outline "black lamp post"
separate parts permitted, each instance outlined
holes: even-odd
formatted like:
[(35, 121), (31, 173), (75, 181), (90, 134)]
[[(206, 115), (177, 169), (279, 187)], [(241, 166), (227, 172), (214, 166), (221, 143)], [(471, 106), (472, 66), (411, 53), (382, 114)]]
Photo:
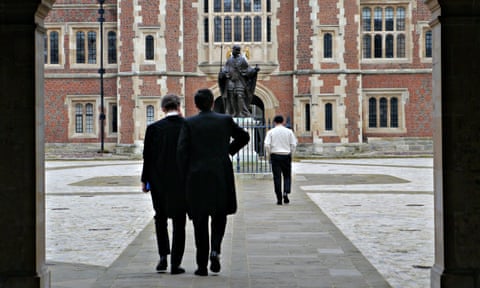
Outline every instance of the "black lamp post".
[(100, 153), (104, 153), (104, 124), (105, 120), (104, 105), (104, 78), (105, 70), (103, 64), (103, 24), (105, 20), (104, 15), (104, 10), (103, 5), (106, 0), (98, 0), (99, 4), (100, 4), (100, 8), (98, 12), (100, 16), (98, 20), (100, 24), (100, 68), (98, 71), (100, 75), (100, 94), (101, 98), (100, 115), (99, 120), (100, 118), (100, 128), (101, 146)]

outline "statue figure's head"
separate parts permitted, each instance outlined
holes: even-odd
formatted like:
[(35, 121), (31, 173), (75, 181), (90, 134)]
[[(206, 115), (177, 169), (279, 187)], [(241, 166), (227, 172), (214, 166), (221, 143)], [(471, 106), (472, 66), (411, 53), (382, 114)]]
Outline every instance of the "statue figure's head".
[(240, 45), (236, 44), (234, 45), (233, 45), (232, 49), (232, 53), (234, 57), (238, 57), (236, 56), (240, 55), (241, 49)]

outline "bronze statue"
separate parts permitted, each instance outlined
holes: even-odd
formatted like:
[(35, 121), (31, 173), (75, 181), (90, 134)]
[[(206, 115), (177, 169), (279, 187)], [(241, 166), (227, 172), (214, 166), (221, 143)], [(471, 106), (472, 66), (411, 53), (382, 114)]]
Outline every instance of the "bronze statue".
[(249, 117), (250, 113), (248, 108), (252, 101), (255, 90), (257, 74), (260, 69), (257, 67), (253, 68), (249, 66), (247, 59), (240, 53), (241, 49), (239, 45), (234, 45), (232, 48), (232, 56), (227, 61), (219, 73), (218, 77), (218, 81), (223, 101), (224, 101), (225, 113), (237, 117)]

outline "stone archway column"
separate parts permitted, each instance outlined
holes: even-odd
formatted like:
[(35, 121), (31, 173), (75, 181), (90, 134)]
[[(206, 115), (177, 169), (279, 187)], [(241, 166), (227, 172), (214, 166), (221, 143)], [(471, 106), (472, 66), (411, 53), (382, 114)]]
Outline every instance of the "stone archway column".
[(0, 287), (17, 288), (50, 288), (49, 274), (45, 264), (45, 199), (44, 158), (43, 45), (43, 20), (53, 4), (54, 0), (17, 0), (15, 1), (3, 1), (0, 7), (0, 68), (0, 124), (0, 147), (2, 154), (0, 169), (0, 226), (2, 230), (0, 235)]
[(453, 288), (480, 288), (480, 282), (480, 116), (480, 75), (479, 70), (480, 64), (478, 50), (480, 43), (480, 2), (473, 0), (426, 0), (433, 14), (432, 23), (434, 44), (433, 67), (434, 129), (434, 183), (435, 205), (435, 263), (431, 273), (432, 287)]

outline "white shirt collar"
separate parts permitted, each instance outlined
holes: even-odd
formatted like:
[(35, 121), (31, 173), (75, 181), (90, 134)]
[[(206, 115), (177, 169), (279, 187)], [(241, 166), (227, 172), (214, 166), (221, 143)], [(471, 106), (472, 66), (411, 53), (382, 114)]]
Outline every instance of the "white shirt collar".
[(166, 117), (171, 116), (175, 116), (180, 114), (176, 111), (169, 111), (171, 112), (167, 112)]

